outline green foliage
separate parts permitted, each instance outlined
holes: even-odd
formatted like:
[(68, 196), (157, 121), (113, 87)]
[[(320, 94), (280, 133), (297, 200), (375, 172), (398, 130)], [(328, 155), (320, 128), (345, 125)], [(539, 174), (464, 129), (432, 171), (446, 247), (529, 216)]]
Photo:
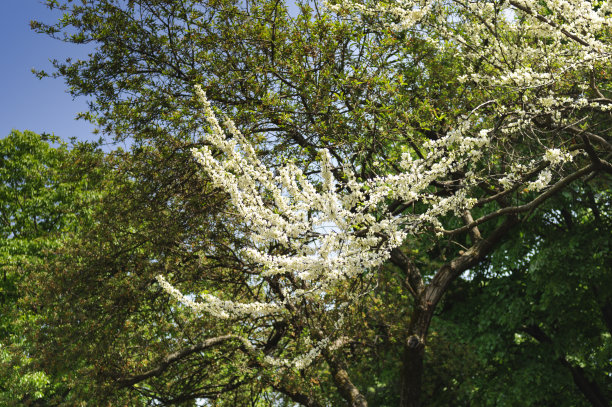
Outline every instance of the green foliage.
[(7, 405), (19, 405), (26, 403), (48, 401), (65, 390), (61, 380), (48, 374), (38, 366), (32, 356), (31, 345), (24, 333), (39, 322), (36, 310), (22, 304), (25, 292), (31, 289), (31, 273), (43, 265), (49, 253), (59, 249), (65, 240), (65, 235), (74, 232), (86, 224), (91, 202), (99, 193), (93, 189), (100, 175), (90, 171), (87, 176), (78, 161), (100, 156), (97, 152), (85, 146), (76, 146), (72, 151), (55, 136), (44, 135), (40, 136), (29, 131), (12, 131), (10, 135), (0, 140), (0, 267), (2, 274), (0, 293), (0, 403)]
[(507, 242), (494, 256), (457, 289), (450, 293), (440, 320), (434, 325), (455, 331), (449, 336), (471, 352), (477, 363), (468, 380), (474, 386), (466, 389), (464, 398), (474, 405), (492, 406), (513, 405), (537, 406), (542, 405), (577, 406), (589, 405), (588, 396), (600, 394), (600, 400), (609, 399), (612, 393), (611, 366), (612, 349), (611, 324), (612, 277), (610, 236), (612, 232), (612, 216), (609, 184), (595, 183), (574, 188), (556, 199), (532, 217), (524, 229)]

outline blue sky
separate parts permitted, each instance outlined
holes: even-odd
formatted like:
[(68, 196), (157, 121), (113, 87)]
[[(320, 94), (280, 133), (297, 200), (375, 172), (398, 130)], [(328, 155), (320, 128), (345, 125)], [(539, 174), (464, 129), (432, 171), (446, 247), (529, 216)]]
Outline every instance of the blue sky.
[(61, 79), (46, 78), (39, 81), (31, 72), (31, 68), (52, 70), (49, 60), (55, 58), (59, 59), (83, 57), (87, 55), (87, 48), (61, 42), (33, 32), (30, 28), (30, 21), (34, 19), (46, 22), (54, 22), (60, 14), (51, 11), (42, 4), (42, 0), (0, 0), (0, 49), (2, 57), (0, 63), (0, 137), (5, 137), (12, 129), (54, 133), (64, 139), (75, 137), (82, 140), (90, 140), (99, 138), (92, 134), (94, 127), (86, 122), (74, 119), (78, 112), (86, 110), (86, 100), (82, 98), (74, 99), (66, 92), (67, 88)]

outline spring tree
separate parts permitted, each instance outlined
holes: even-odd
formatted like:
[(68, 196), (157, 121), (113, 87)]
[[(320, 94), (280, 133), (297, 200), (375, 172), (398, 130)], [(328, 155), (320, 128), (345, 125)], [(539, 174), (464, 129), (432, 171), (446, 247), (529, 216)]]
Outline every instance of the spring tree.
[[(223, 319), (280, 320), (294, 326), (309, 328), (299, 352), (293, 352), (291, 341), (263, 354), (261, 363), (282, 368), (303, 369), (318, 358), (325, 358), (340, 392), (350, 405), (367, 406), (366, 397), (353, 385), (339, 355), (352, 338), (344, 336), (343, 316), (354, 304), (367, 300), (378, 271), (387, 260), (402, 268), (406, 274), (405, 288), (414, 301), (404, 348), (401, 405), (418, 405), (424, 347), (434, 310), (452, 281), (487, 256), (527, 214), (575, 181), (592, 176), (608, 176), (612, 168), (607, 160), (610, 150), (606, 127), (611, 106), (605, 76), (609, 58), (607, 3), (558, 2), (544, 5), (519, 2), (478, 4), (460, 3), (409, 3), (362, 5), (353, 3), (330, 6), (339, 12), (360, 12), (364, 24), (380, 24), (393, 30), (414, 30), (441, 47), (455, 47), (458, 57), (469, 70), (456, 81), (474, 83), (489, 98), (478, 106), (455, 117), (447, 134), (418, 146), (405, 145), (396, 167), (363, 179), (348, 157), (322, 149), (315, 169), (309, 172), (288, 160), (272, 170), (258, 159), (257, 152), (229, 119), (220, 125), (202, 90), (197, 90), (208, 120), (207, 145), (192, 152), (214, 184), (229, 195), (233, 209), (244, 221), (248, 244), (238, 249), (253, 291), (251, 301), (232, 301), (223, 293), (202, 293), (196, 301), (178, 291), (160, 275), (159, 282), (167, 291), (196, 312)], [(465, 248), (425, 278), (409, 256), (405, 241), (431, 231), (441, 239), (469, 234)], [(307, 320), (311, 309), (323, 310), (331, 319), (327, 325)], [(258, 351), (246, 335), (234, 337), (248, 353)], [(373, 16), (381, 14), (389, 20), (371, 22)]]

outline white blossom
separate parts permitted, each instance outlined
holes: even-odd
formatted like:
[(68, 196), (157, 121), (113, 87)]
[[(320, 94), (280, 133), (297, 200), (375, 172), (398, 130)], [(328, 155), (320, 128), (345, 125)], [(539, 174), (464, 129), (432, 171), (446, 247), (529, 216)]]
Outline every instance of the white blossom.
[(546, 161), (547, 161), (553, 166), (557, 166), (566, 162), (572, 161), (573, 157), (570, 153), (566, 152), (562, 152), (559, 148), (553, 148), (551, 149), (547, 149), (544, 157)]

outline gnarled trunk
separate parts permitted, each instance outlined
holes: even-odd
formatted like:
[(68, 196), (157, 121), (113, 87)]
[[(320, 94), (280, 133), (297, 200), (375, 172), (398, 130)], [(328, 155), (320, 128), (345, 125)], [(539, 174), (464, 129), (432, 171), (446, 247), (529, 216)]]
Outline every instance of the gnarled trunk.
[(407, 287), (413, 287), (411, 291), (415, 297), (415, 302), (408, 331), (408, 337), (404, 346), (404, 354), (402, 364), (400, 407), (421, 407), (421, 390), (424, 367), (423, 363), (427, 336), (434, 310), (452, 282), (456, 278), (469, 268), (475, 265), (489, 253), (518, 221), (516, 217), (510, 216), (484, 240), (478, 231), (473, 231), (472, 236), (475, 242), (471, 248), (439, 269), (429, 284), (425, 286), (421, 284), (415, 284), (414, 281), (421, 280), (420, 273), (408, 260), (399, 253), (392, 254), (392, 259), (394, 263), (403, 267), (407, 272)]
[(435, 306), (432, 304), (421, 303), (416, 306), (412, 316), (409, 331), (409, 335), (404, 345), (404, 351), (402, 363), (402, 369), (400, 407), (420, 407), (421, 403), (421, 392), (423, 372), (423, 365), (427, 335), (433, 312)]

